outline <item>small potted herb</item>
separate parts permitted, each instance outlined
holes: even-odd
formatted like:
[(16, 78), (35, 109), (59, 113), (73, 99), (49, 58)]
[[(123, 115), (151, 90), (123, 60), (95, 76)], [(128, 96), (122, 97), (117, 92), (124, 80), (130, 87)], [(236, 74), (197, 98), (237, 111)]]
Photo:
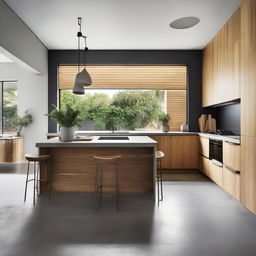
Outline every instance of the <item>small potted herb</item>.
[(168, 132), (169, 130), (169, 122), (170, 118), (169, 114), (162, 112), (164, 113), (161, 113), (159, 117), (159, 121), (161, 122), (162, 126), (163, 133), (164, 132)]
[(80, 126), (81, 121), (82, 121), (80, 116), (81, 112), (80, 110), (76, 109), (69, 105), (65, 105), (65, 106), (59, 108), (58, 110), (56, 106), (54, 106), (54, 110), (53, 110), (47, 115), (55, 121), (55, 122), (59, 124), (60, 128), (61, 136), (61, 140), (65, 142), (71, 141), (74, 140), (75, 136), (75, 128), (76, 126)]

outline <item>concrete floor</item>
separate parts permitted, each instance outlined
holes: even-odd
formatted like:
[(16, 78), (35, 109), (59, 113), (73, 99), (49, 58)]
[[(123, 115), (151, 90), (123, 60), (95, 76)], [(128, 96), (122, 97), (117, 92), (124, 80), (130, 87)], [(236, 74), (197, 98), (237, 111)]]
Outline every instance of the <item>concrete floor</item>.
[(256, 217), (240, 205), (237, 201), (221, 190), (218, 186), (201, 176), (184, 181), (184, 175), (180, 182), (176, 176), (173, 182), (164, 182), (164, 193), (165, 197), (159, 208), (155, 206), (150, 196), (121, 196), (120, 201), (120, 212), (115, 211), (115, 199), (110, 197), (104, 198), (103, 209), (99, 212), (95, 212), (95, 197), (81, 193), (54, 193), (51, 202), (44, 196), (39, 196), (36, 207), (32, 207), (32, 194), (30, 193), (26, 204), (23, 203), (23, 193), (25, 176), (21, 168), (14, 167), (15, 171), (10, 171), (14, 168), (1, 165), (0, 170), (0, 256), (88, 256), (109, 255), (113, 256), (126, 255), (152, 256), (156, 255), (179, 256), (251, 256), (256, 255)]

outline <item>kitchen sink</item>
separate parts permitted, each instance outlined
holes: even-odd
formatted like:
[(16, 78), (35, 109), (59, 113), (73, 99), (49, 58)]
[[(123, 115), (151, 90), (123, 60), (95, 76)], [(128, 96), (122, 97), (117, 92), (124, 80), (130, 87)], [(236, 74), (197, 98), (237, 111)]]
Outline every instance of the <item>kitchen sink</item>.
[(123, 137), (117, 136), (106, 136), (102, 137), (99, 137), (98, 140), (129, 140), (129, 137), (121, 136)]

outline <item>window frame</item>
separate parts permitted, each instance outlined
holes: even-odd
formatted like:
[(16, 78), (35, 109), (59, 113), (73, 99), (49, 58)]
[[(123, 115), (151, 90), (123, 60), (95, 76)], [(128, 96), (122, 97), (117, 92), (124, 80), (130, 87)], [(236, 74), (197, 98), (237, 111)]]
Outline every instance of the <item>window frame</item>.
[(3, 121), (4, 116), (2, 115), (4, 115), (3, 108), (4, 92), (3, 90), (4, 88), (4, 83), (18, 83), (18, 80), (1, 80), (0, 83), (0, 91), (1, 91), (0, 95), (1, 99), (0, 103), (1, 115), (0, 131), (1, 134), (4, 134), (4, 119)]
[[(189, 109), (190, 100), (189, 93), (190, 89), (189, 78), (189, 65), (185, 64), (125, 64), (124, 66), (153, 66), (151, 65), (160, 66), (181, 66), (186, 67), (186, 89), (163, 89), (161, 90), (172, 91), (185, 91), (186, 93), (186, 121), (185, 121), (188, 125), (189, 127), (189, 113), (190, 107)], [(62, 66), (77, 66), (77, 64), (59, 64), (57, 68), (57, 107), (61, 107), (60, 95), (62, 90), (69, 90), (71, 89), (62, 88), (64, 89), (59, 88), (58, 83), (59, 85), (59, 67)], [(122, 65), (116, 64), (90, 64), (90, 66), (123, 66), (123, 64)], [(125, 90), (143, 90), (143, 88), (125, 88)], [(113, 90), (124, 89), (122, 88), (102, 88), (103, 90), (106, 89)], [(88, 90), (96, 89), (100, 90), (100, 88), (85, 88)], [(149, 90), (158, 90), (158, 88), (153, 89), (151, 87)], [(57, 130), (61, 130), (58, 124), (57, 125)], [(144, 90), (147, 90), (145, 87)]]

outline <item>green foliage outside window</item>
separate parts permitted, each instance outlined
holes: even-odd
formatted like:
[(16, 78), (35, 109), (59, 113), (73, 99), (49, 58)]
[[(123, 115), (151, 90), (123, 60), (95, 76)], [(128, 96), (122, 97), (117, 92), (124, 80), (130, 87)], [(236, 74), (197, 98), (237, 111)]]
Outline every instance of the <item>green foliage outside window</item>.
[(164, 91), (155, 90), (147, 91), (132, 90), (120, 91), (113, 95), (112, 100), (108, 95), (103, 93), (87, 94), (80, 96), (72, 94), (72, 92), (63, 90), (61, 93), (61, 108), (70, 105), (75, 109), (81, 110), (80, 119), (83, 120), (89, 120), (94, 122), (96, 130), (111, 130), (116, 129), (127, 130), (144, 129), (154, 123), (158, 122), (163, 113), (163, 109)]

